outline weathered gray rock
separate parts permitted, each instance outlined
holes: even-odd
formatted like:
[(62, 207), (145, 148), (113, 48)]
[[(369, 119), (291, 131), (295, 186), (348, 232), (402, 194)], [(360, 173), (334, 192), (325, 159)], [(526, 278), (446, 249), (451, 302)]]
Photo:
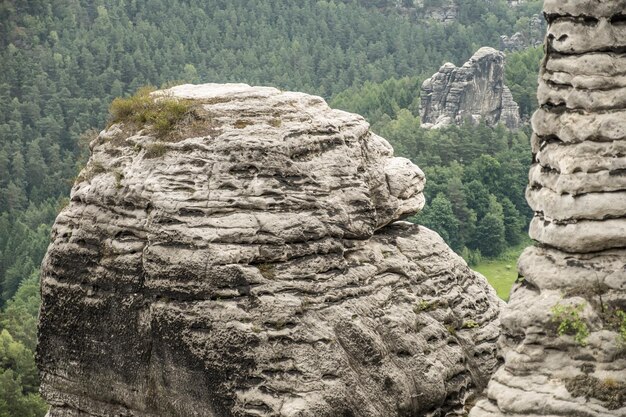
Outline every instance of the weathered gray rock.
[[(586, 22), (584, 16), (578, 17), (572, 17), (565, 15), (558, 17), (549, 25), (548, 37), (550, 48), (557, 52), (565, 54), (576, 54), (589, 53), (601, 51), (614, 51), (620, 53), (626, 46), (626, 26), (619, 19), (614, 25), (608, 16), (598, 16), (596, 19), (591, 13), (592, 18)], [(612, 2), (606, 2), (616, 4), (621, 2)]]
[(476, 52), (472, 58), (461, 67), (457, 67), (453, 64), (449, 63), (444, 64), (437, 73), (423, 83), (421, 91), (421, 99), (420, 114), (423, 127), (429, 128), (433, 127), (437, 128), (454, 124), (461, 124), (467, 121), (474, 123), (483, 121), (490, 126), (502, 123), (512, 130), (520, 126), (519, 106), (514, 101), (510, 91), (504, 84), (504, 54), (492, 48), (484, 47)]
[[(505, 363), (492, 378), (487, 391), (488, 400), (481, 401), (472, 409), (470, 416), (484, 417), (507, 416), (585, 416), (602, 417), (626, 415), (623, 398), (626, 363), (623, 343), (612, 325), (607, 325), (607, 318), (626, 302), (626, 270), (624, 266), (626, 251), (611, 250), (588, 254), (568, 254), (558, 250), (535, 247), (526, 250), (519, 261), (519, 271), (525, 278), (513, 291), (509, 304), (501, 317), (503, 335), (501, 342)], [(557, 304), (573, 310), (582, 305), (578, 319), (584, 322), (589, 332), (582, 347), (573, 334), (556, 335), (559, 322), (554, 320), (554, 308)]]
[(622, 55), (602, 53), (591, 53), (582, 55), (559, 55), (549, 58), (546, 62), (546, 71), (542, 74), (542, 79), (547, 82), (560, 85), (566, 88), (573, 87), (580, 89), (616, 89), (626, 87), (626, 76), (623, 71), (626, 66), (626, 57)]
[(510, 36), (504, 35), (500, 35), (500, 49), (504, 51), (518, 51), (524, 49), (528, 46), (528, 42), (524, 36), (521, 32), (517, 32)]
[(535, 212), (540, 212), (546, 217), (558, 221), (594, 220), (601, 221), (619, 216), (626, 211), (626, 193), (622, 192), (600, 193), (586, 193), (578, 195), (570, 194), (561, 194), (554, 191), (547, 187), (542, 187), (536, 190), (530, 189), (527, 190), (527, 199), (530, 206)]
[(532, 124), (535, 135), (532, 142), (533, 148), (533, 153), (537, 153), (542, 146), (557, 138), (565, 144), (582, 142), (588, 140), (598, 142), (615, 142), (626, 138), (626, 110), (620, 109), (613, 109), (607, 112), (592, 113), (584, 112), (557, 112), (551, 111), (547, 108), (539, 108), (532, 117)]
[(531, 167), (529, 175), (532, 193), (542, 187), (546, 187), (558, 193), (571, 193), (576, 195), (595, 192), (618, 192), (623, 191), (626, 187), (626, 175), (621, 175), (620, 171), (612, 172), (608, 170), (604, 170), (597, 172), (579, 172), (568, 174), (561, 174), (555, 170), (536, 164)]
[(453, 0), (442, 0), (436, 4), (430, 3), (425, 5), (423, 0), (415, 0), (414, 3), (421, 18), (433, 20), (444, 24), (448, 24), (454, 22), (458, 19), (459, 5)]
[[(626, 0), (544, 0), (544, 12), (549, 18), (550, 22), (557, 19), (570, 19), (571, 17), (580, 18), (587, 18), (587, 22), (581, 22), (579, 23), (596, 23), (600, 19), (611, 19), (624, 13), (626, 9)], [(584, 27), (579, 27), (578, 33), (584, 32)], [(588, 26), (587, 24), (583, 24), (583, 26)], [(550, 40), (549, 34), (548, 39)]]
[[(519, 51), (531, 47), (536, 47), (542, 45), (546, 29), (545, 21), (542, 16), (538, 14), (533, 14), (529, 19), (528, 26), (524, 28), (522, 32), (516, 32), (510, 36), (504, 35), (500, 35), (500, 50), (505, 51)], [(520, 5), (521, 3), (510, 2), (510, 5), (514, 7)]]
[(321, 98), (243, 85), (185, 85), (154, 95), (159, 99), (191, 100), (189, 116), (168, 135), (160, 137), (148, 127), (123, 122), (110, 127), (91, 143), (92, 157), (73, 188), (70, 203), (60, 214), (53, 229), (53, 239), (42, 268), (42, 304), (38, 356), (44, 397), (51, 405), (50, 417), (329, 416), (452, 416), (461, 412), (466, 398), (482, 389), (497, 364), (500, 302), (483, 277), (475, 273), (431, 230), (398, 220), (422, 208), (423, 173), (406, 159), (395, 158), (388, 142), (372, 133), (361, 116), (330, 109)]
[(521, 279), (512, 292), (509, 304), (501, 316), (502, 332), (500, 343), (505, 362), (492, 378), (487, 391), (488, 399), (479, 402), (470, 413), (471, 417), (538, 416), (573, 416), (596, 417), (626, 416), (626, 232), (626, 62), (623, 55), (626, 38), (624, 31), (625, 1), (587, 0), (545, 0), (545, 12), (550, 25), (547, 38), (547, 56), (541, 69), (538, 95), (541, 108), (534, 114), (532, 146), (534, 163), (530, 171), (527, 199), (536, 214), (530, 225), (530, 235), (538, 244), (522, 253), (518, 266)]
[(567, 252), (587, 253), (616, 248), (626, 248), (626, 217), (612, 218), (600, 221), (581, 219), (559, 222), (539, 214), (531, 220), (529, 232), (531, 238), (550, 247), (555, 247)]

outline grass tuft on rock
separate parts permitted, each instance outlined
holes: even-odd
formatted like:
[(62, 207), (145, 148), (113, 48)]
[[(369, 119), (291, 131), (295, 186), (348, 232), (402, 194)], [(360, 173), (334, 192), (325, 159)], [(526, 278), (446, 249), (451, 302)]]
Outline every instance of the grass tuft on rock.
[(152, 96), (151, 93), (156, 89), (153, 87), (142, 87), (133, 96), (126, 98), (115, 98), (110, 107), (110, 122), (113, 123), (125, 122), (149, 126), (158, 137), (162, 137), (173, 131), (178, 123), (182, 122), (192, 112), (192, 107), (191, 100), (178, 99), (166, 96)]
[(586, 375), (579, 375), (574, 378), (565, 380), (565, 388), (575, 397), (594, 398), (603, 402), (606, 408), (610, 410), (615, 410), (623, 407), (626, 403), (626, 384), (611, 378), (606, 378), (602, 380), (592, 376)]

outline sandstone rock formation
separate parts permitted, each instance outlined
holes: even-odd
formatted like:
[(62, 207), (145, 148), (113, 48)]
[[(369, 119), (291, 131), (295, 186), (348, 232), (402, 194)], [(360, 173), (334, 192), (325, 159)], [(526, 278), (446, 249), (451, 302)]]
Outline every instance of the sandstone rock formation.
[(511, 294), (510, 303), (503, 313), (501, 346), (505, 362), (489, 383), (488, 400), (479, 402), (470, 415), (477, 417), (514, 416), (576, 416), (595, 417), (626, 416), (626, 56), (625, 1), (581, 0), (574, 1), (546, 0), (544, 6), (549, 25), (546, 44), (547, 56), (541, 68), (538, 96), (541, 107), (532, 118), (534, 133), (532, 140), (534, 163), (531, 169), (527, 198), (535, 213), (529, 235), (538, 242), (522, 254), (518, 266), (521, 279)]
[(184, 119), (165, 135), (130, 121), (113, 124), (91, 143), (92, 156), (72, 190), (71, 201), (57, 219), (42, 270), (42, 299), (38, 353), (43, 395), (51, 405), (50, 417), (97, 417), (356, 416), (371, 417), (459, 415), (467, 398), (482, 388), (498, 364), (495, 342), (498, 338), (500, 302), (483, 277), (475, 273), (433, 231), (399, 220), (422, 208), (424, 176), (409, 160), (394, 157), (389, 143), (372, 133), (362, 117), (329, 108), (321, 98), (269, 88), (211, 84), (182, 86), (153, 94), (154, 100), (171, 100), (189, 107)]
[(502, 123), (510, 129), (518, 128), (520, 123), (519, 107), (514, 101), (510, 91), (504, 84), (504, 54), (492, 48), (484, 47), (476, 52), (473, 57), (460, 68), (451, 63), (446, 63), (430, 78), (424, 81), (421, 91), (421, 99), (420, 114), (423, 127), (429, 128), (433, 127), (437, 128), (454, 124), (461, 124), (466, 121), (476, 123), (483, 121), (490, 126)]
[(441, 0), (436, 5), (431, 2), (425, 6), (424, 0), (415, 0), (415, 6), (417, 7), (419, 16), (425, 19), (430, 19), (444, 24), (448, 24), (454, 22), (458, 19), (459, 10), (459, 6), (457, 2), (453, 0)]
[(517, 51), (525, 49), (528, 45), (528, 42), (524, 35), (520, 32), (517, 32), (510, 36), (504, 35), (500, 35), (500, 49), (504, 51)]
[[(542, 45), (546, 29), (545, 21), (542, 16), (538, 14), (533, 14), (530, 18), (527, 26), (520, 33), (519, 31), (510, 36), (504, 35), (500, 36), (500, 50), (505, 51), (519, 51), (529, 47), (537, 47)], [(511, 6), (518, 6), (514, 2)]]

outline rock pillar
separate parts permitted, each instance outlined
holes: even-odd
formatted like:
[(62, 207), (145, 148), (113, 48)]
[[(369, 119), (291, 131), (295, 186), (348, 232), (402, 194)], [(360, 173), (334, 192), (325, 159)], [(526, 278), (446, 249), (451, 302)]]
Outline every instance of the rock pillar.
[(475, 417), (510, 416), (626, 416), (626, 234), (626, 0), (546, 0), (543, 11), (549, 24), (546, 42), (546, 57), (541, 67), (538, 94), (540, 107), (533, 117), (533, 164), (530, 170), (527, 199), (535, 214), (530, 227), (530, 235), (537, 243), (522, 254), (518, 264), (520, 277), (502, 317), (501, 351), (505, 362), (490, 381), (487, 393), (488, 399), (479, 402), (470, 415)]
[(439, 128), (451, 125), (460, 125), (466, 122), (478, 124), (483, 121), (489, 126), (494, 126), (502, 122), (508, 129), (516, 129), (520, 126), (519, 106), (514, 100), (509, 88), (504, 84), (504, 76), (505, 54), (490, 47), (482, 47), (463, 66), (457, 67), (451, 63), (446, 63), (430, 78), (424, 81), (421, 90), (420, 116), (423, 128)]

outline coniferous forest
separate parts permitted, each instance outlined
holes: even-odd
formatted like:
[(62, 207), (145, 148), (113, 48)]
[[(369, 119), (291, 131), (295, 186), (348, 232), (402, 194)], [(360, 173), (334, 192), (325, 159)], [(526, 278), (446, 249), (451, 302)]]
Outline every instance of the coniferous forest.
[[(439, 232), (454, 250), (473, 263), (484, 257), (494, 257), (523, 239), (530, 213), (523, 197), (530, 157), (528, 127), (512, 132), (500, 127), (463, 125), (428, 131), (419, 126), (419, 96), (421, 83), (447, 61), (460, 65), (482, 46), (500, 47), (500, 36), (527, 30), (530, 17), (540, 12), (541, 3), (533, 0), (513, 8), (504, 0), (458, 0), (458, 18), (446, 24), (424, 18), (424, 9), (437, 1), (347, 0), (59, 0), (52, 3), (39, 0), (0, 0), (0, 417), (44, 416), (46, 408), (38, 393), (38, 378), (34, 360), (38, 304), (38, 269), (48, 244), (51, 224), (66, 202), (73, 181), (88, 156), (88, 140), (105, 125), (112, 98), (129, 95), (144, 85), (164, 86), (186, 82), (242, 82), (321, 95), (334, 107), (365, 115), (375, 132), (389, 140), (398, 154), (410, 158), (427, 173), (427, 207), (414, 220)], [(539, 46), (507, 53), (506, 81), (526, 121), (535, 107), (536, 73), (543, 52)]]

